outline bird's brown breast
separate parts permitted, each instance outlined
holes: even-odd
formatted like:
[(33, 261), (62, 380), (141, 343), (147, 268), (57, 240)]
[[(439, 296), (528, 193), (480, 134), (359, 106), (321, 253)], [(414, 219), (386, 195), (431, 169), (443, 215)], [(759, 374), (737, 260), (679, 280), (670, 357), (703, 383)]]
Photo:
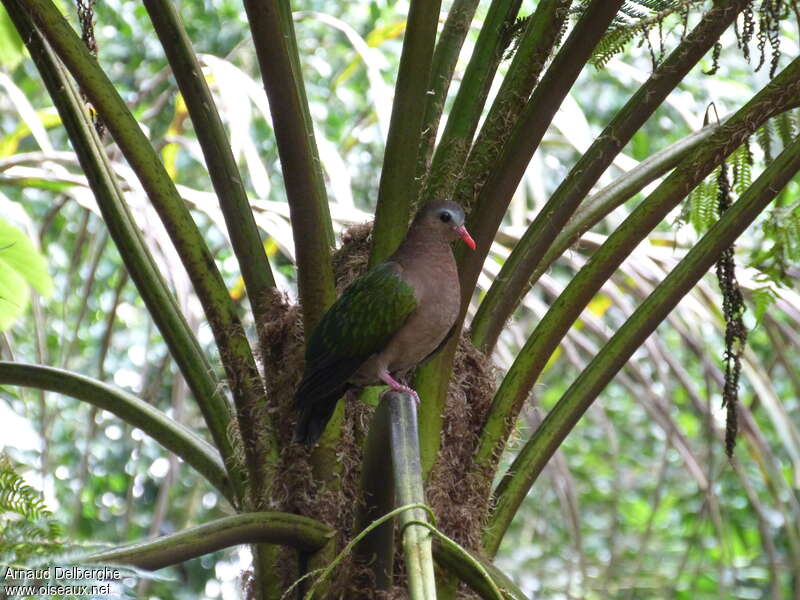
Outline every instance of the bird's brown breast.
[(417, 307), (381, 352), (374, 355), (361, 367), (353, 381), (362, 385), (376, 383), (381, 370), (387, 370), (391, 373), (402, 373), (416, 366), (436, 349), (451, 329), (458, 315), (460, 304), (460, 291), (456, 264), (449, 246), (443, 245), (431, 251), (430, 247), (425, 254), (418, 253), (398, 257), (402, 269), (400, 277), (413, 288), (417, 301)]
[(455, 265), (439, 262), (428, 266), (428, 274), (421, 283), (412, 284), (418, 297), (418, 306), (404, 325), (391, 340), (385, 351), (389, 372), (400, 372), (414, 367), (436, 349), (452, 327), (458, 314), (460, 301), (460, 295)]

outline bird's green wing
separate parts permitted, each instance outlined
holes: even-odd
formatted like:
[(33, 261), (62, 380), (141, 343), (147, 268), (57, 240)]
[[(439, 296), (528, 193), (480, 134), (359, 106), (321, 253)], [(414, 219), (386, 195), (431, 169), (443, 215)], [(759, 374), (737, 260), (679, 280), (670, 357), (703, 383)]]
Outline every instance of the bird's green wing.
[(414, 289), (399, 277), (400, 267), (394, 263), (388, 262), (380, 265), (354, 281), (325, 315), (311, 336), (306, 355), (307, 362), (312, 365), (320, 361), (329, 361), (338, 357), (345, 359), (361, 357), (365, 360), (372, 354), (382, 349), (400, 328), (417, 305)]
[(369, 357), (384, 348), (394, 334), (398, 331), (418, 304), (413, 289), (399, 277), (400, 267), (394, 263), (384, 263), (354, 281), (323, 317), (310, 337), (307, 348), (305, 373), (294, 397), (295, 407), (299, 412), (295, 435), (297, 440), (310, 444), (318, 439), (331, 416), (338, 400), (346, 391), (349, 380)]

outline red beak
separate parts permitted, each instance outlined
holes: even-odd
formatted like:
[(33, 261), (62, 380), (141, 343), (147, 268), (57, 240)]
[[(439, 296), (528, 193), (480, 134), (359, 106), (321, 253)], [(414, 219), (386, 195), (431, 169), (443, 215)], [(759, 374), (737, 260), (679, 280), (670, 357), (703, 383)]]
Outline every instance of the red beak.
[(473, 238), (469, 234), (464, 226), (460, 226), (455, 229), (457, 233), (470, 249), (474, 251), (476, 248), (476, 243)]

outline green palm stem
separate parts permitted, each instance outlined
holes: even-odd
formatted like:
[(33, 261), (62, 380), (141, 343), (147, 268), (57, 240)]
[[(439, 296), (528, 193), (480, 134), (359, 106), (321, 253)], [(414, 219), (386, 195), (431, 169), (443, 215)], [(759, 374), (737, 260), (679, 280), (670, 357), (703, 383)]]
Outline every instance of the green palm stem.
[(264, 391), (251, 349), (232, 300), (207, 245), (154, 149), (111, 82), (51, 0), (26, 0), (24, 6), (42, 33), (86, 94), (139, 179), (161, 219), (181, 259), (203, 308), (218, 347), (236, 407), (253, 497), (262, 497), (260, 490), (266, 483), (262, 474), (262, 463), (255, 451), (258, 432), (249, 416), (252, 410), (265, 402)]
[[(419, 439), (415, 401), (411, 394), (388, 392), (381, 401), (388, 404), (388, 413), (391, 453), (397, 502), (398, 506), (425, 502), (420, 456)], [(436, 586), (432, 553), (432, 542), (431, 535), (425, 527), (413, 524), (414, 521), (427, 521), (427, 514), (421, 509), (407, 510), (397, 516), (401, 527), (404, 558), (408, 580), (409, 596), (411, 600), (431, 600), (436, 598)]]
[[(421, 199), (423, 203), (436, 198), (449, 197), (452, 193), (456, 181), (466, 161), (478, 123), (496, 71), (503, 56), (505, 34), (519, 12), (521, 0), (493, 0), (490, 5), (468, 64), (449, 113), (442, 137), (434, 154)], [(436, 141), (436, 129), (432, 128), (425, 132), (426, 154)], [(429, 128), (435, 124), (425, 121)], [(434, 117), (437, 125), (440, 114)], [(444, 104), (444, 96), (438, 103)], [(429, 109), (434, 109), (429, 103)]]
[[(416, 372), (415, 387), (423, 400), (420, 410), (421, 445), (424, 471), (428, 473), (439, 448), (442, 414), (460, 330), (482, 266), (509, 202), (533, 154), (558, 108), (624, 0), (593, 0), (553, 61), (522, 113), (511, 137), (504, 145), (502, 154), (496, 161), (490, 177), (479, 192), (477, 204), (468, 219), (467, 227), (477, 243), (477, 249), (467, 255), (459, 246), (455, 252), (458, 263), (462, 302), (456, 333), (438, 355)], [(465, 177), (470, 178), (472, 173), (466, 172)]]
[(327, 543), (333, 533), (326, 525), (304, 516), (275, 512), (252, 512), (229, 516), (158, 538), (88, 555), (80, 562), (128, 565), (147, 570), (156, 570), (181, 563), (197, 557), (239, 544), (276, 544), (289, 546), (308, 551), (319, 549)]
[[(711, 124), (689, 135), (645, 159), (634, 168), (620, 176), (607, 186), (582, 202), (569, 221), (558, 234), (541, 259), (530, 276), (531, 282), (536, 282), (566, 251), (580, 240), (581, 236), (617, 208), (640, 192), (647, 186), (673, 169), (708, 139), (718, 128), (719, 124)], [(518, 243), (519, 239), (500, 232), (496, 240), (507, 245)], [(486, 352), (490, 354), (496, 343), (496, 339), (485, 343)], [(471, 326), (471, 334), (475, 335), (477, 326), (474, 317)], [(482, 330), (491, 329), (492, 325), (481, 324)], [(492, 320), (492, 316), (484, 316), (485, 319)]]
[[(82, 558), (80, 562), (96, 564), (111, 564), (128, 565), (147, 570), (157, 570), (182, 563), (189, 560), (236, 545), (261, 543), (286, 545), (306, 551), (316, 550), (328, 543), (334, 532), (324, 524), (304, 516), (277, 512), (253, 512), (224, 517), (204, 524), (158, 538), (88, 555)], [(459, 578), (483, 598), (494, 599), (476, 563), (486, 572), (511, 600), (524, 600), (525, 596), (506, 575), (493, 565), (483, 560), (472, 558), (468, 560), (452, 545), (437, 543), (434, 550), (436, 560), (446, 568), (458, 574)]]
[[(572, 0), (541, 0), (525, 26), (511, 64), (481, 129), (473, 145), (466, 164), (460, 162), (456, 176), (461, 177), (455, 190), (455, 200), (468, 208), (472, 206), (475, 198), (475, 189), (485, 182), (500, 156), (504, 142), (511, 134), (538, 80), (560, 37), (566, 22)], [(446, 152), (446, 147), (440, 143), (441, 152)], [(474, 132), (469, 132), (471, 141)]]
[[(460, 277), (462, 294), (462, 320), (470, 299), (482, 265), (509, 203), (532, 157), (553, 117), (591, 55), (594, 48), (603, 35), (624, 0), (592, 0), (558, 53), (521, 114), (512, 134), (505, 144), (488, 180), (481, 188), (468, 219), (467, 227), (477, 242), (477, 250), (468, 254), (459, 248)], [(470, 178), (473, 173), (467, 172), (464, 177)]]
[(303, 310), (304, 329), (307, 337), (336, 297), (330, 251), (334, 243), (328, 202), (301, 70), (290, 6), (288, 0), (271, 1), (245, 0), (245, 6), (264, 85), (269, 102), (291, 217), (297, 265), (298, 292)]
[(420, 181), (425, 177), (436, 140), (440, 121), (449, 89), (462, 46), (480, 0), (454, 0), (436, 44), (432, 60), (429, 90), (423, 119), (421, 144), (417, 159), (418, 163), (416, 177)]
[[(268, 2), (245, 0), (245, 7), (265, 89), (268, 98), (290, 211), (297, 266), (298, 291), (303, 312), (304, 332), (307, 339), (326, 310), (336, 299), (334, 278), (330, 251), (334, 243), (330, 213), (300, 62), (290, 4), (289, 0), (275, 0)], [(325, 486), (336, 487), (341, 482), (337, 476), (341, 469), (336, 453), (343, 415), (341, 403), (329, 422), (326, 433), (311, 455), (314, 477)], [(277, 548), (260, 547), (255, 556), (255, 570), (261, 598), (280, 598), (282, 593), (276, 572)], [(307, 561), (311, 569), (320, 567), (332, 561), (335, 544), (330, 544)]]
[(432, 358), (418, 367), (415, 372), (413, 386), (421, 399), (419, 410), (419, 421), (421, 462), (423, 471), (423, 475), (426, 480), (437, 459), (440, 446), (443, 412), (450, 380), (450, 376), (460, 333), (456, 332), (451, 340)]
[[(436, 542), (434, 546), (434, 555), (436, 562), (448, 572), (465, 583), (482, 598), (488, 600), (494, 600), (495, 596), (486, 581), (483, 574), (476, 566), (472, 560), (467, 560), (450, 545)], [(478, 562), (480, 566), (491, 578), (507, 600), (528, 600), (527, 596), (523, 593), (510, 577), (490, 562), (480, 557), (472, 556), (473, 560)]]
[(726, 116), (717, 123), (710, 124), (688, 135), (667, 147), (649, 156), (629, 171), (621, 175), (611, 183), (582, 202), (562, 231), (555, 239), (550, 249), (544, 255), (541, 262), (552, 262), (570, 246), (579, 240), (580, 236), (625, 202), (632, 198), (650, 184), (667, 174), (704, 143), (715, 133), (720, 125), (728, 120)]
[[(303, 311), (304, 332), (307, 339), (326, 310), (336, 299), (334, 278), (330, 251), (334, 243), (330, 213), (300, 62), (290, 4), (289, 0), (279, 0), (265, 3), (257, 0), (244, 1), (264, 85), (269, 102), (290, 211), (297, 266), (298, 291)], [(341, 467), (336, 455), (344, 407), (340, 405), (330, 420), (325, 434), (312, 453), (311, 460), (315, 479), (327, 487), (338, 487)], [(276, 550), (264, 548), (256, 555), (256, 573), (261, 595), (266, 598), (280, 597), (281, 593), (275, 572)], [(335, 545), (331, 544), (308, 560), (309, 568), (320, 567), (332, 561)]]
[(533, 283), (530, 276), (553, 241), (566, 224), (579, 205), (622, 149), (695, 65), (712, 47), (748, 2), (748, 0), (718, 0), (698, 24), (653, 73), (616, 115), (592, 145), (581, 157), (533, 221), (504, 264), (482, 302), (472, 324), (472, 339), (476, 346), (486, 351), (491, 350), (505, 323)]
[[(583, 234), (648, 185), (668, 173), (711, 136), (720, 124), (711, 124), (698, 131), (691, 134), (652, 155), (599, 191), (585, 200), (578, 208), (547, 250), (531, 276), (531, 281), (537, 281), (562, 254), (579, 241)], [(511, 245), (519, 240), (500, 232), (497, 241)], [(475, 332), (475, 319), (471, 324), (471, 334)], [(486, 349), (488, 353), (494, 348), (493, 344)]]
[(795, 59), (787, 68), (761, 90), (710, 137), (708, 141), (684, 160), (660, 186), (637, 207), (570, 282), (528, 339), (501, 383), (490, 408), (475, 457), (475, 469), (484, 469), (493, 464), (505, 443), (524, 401), (552, 353), (585, 306), (630, 253), (666, 216), (680, 201), (737, 147), (769, 118), (795, 102), (800, 92), (800, 59)]
[(728, 210), (720, 218), (629, 318), (564, 394), (523, 448), (495, 490), (495, 508), (484, 535), (484, 547), (490, 555), (494, 555), (510, 522), (528, 491), (549, 459), (598, 395), (638, 348), (655, 330), (677, 304), (705, 274), (725, 249), (729, 248), (784, 187), (800, 170), (800, 137), (784, 150)]
[(52, 367), (8, 361), (0, 361), (0, 385), (11, 385), (27, 387), (54, 392), (75, 398), (116, 415), (126, 423), (140, 429), (164, 447), (182, 459), (202, 475), (224, 495), (233, 505), (237, 500), (218, 451), (186, 427), (137, 397), (100, 381), (72, 372)]
[[(218, 197), (233, 249), (238, 261), (250, 301), (257, 330), (261, 332), (269, 320), (268, 313), (275, 284), (271, 269), (225, 129), (198, 61), (175, 7), (169, 0), (145, 0), (144, 5), (147, 10), (166, 55), (184, 99), (206, 162), (211, 180)], [(258, 424), (258, 455), (262, 457), (261, 478), (268, 479), (277, 461), (277, 439), (275, 425), (268, 413)], [(252, 416), (239, 414), (240, 426), (246, 428), (241, 422), (242, 418), (253, 420)]]
[[(387, 402), (380, 402), (373, 413), (364, 448), (360, 479), (364, 502), (358, 511), (355, 530), (362, 531), (372, 522), (387, 514), (395, 508), (395, 497), (394, 478), (391, 465), (389, 409)], [(395, 542), (394, 537), (394, 523), (389, 521), (370, 532), (353, 550), (357, 562), (368, 565), (373, 575), (375, 590), (390, 590), (392, 586), (394, 567)]]
[(373, 243), (369, 260), (369, 267), (377, 265), (394, 252), (406, 234), (412, 204), (417, 194), (415, 179), (417, 159), (422, 137), (422, 127), (440, 9), (441, 0), (411, 0), (399, 68), (381, 176), (373, 230)]
[(218, 196), (233, 250), (238, 260), (257, 327), (266, 324), (270, 290), (276, 286), (240, 173), (223, 124), (201, 68), (174, 4), (166, 0), (145, 0), (144, 5), (149, 14), (184, 99), (205, 159), (211, 181)]
[(86, 115), (83, 104), (63, 67), (34, 26), (25, 10), (14, 0), (3, 0), (5, 7), (26, 45), (58, 110), (110, 234), (148, 310), (195, 397), (215, 445), (219, 451), (232, 483), (237, 506), (244, 492), (243, 470), (237, 458), (227, 432), (230, 410), (224, 396), (218, 393), (219, 383), (199, 343), (193, 334), (153, 259), (130, 212), (101, 142)]

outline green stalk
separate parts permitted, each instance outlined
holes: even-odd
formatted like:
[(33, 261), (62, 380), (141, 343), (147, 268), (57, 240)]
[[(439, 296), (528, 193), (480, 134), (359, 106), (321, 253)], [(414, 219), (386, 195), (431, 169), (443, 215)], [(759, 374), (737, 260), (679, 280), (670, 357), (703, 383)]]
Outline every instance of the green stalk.
[[(239, 263), (258, 332), (268, 323), (272, 296), (270, 292), (275, 286), (271, 269), (225, 129), (201, 69), (175, 7), (170, 0), (145, 0), (144, 3), (166, 55), (185, 102), (204, 156), (211, 180), (218, 197), (233, 249)], [(273, 419), (268, 414), (258, 424), (257, 453), (265, 464), (258, 476), (268, 479), (277, 459), (277, 438)], [(242, 423), (243, 418), (252, 422), (252, 417), (240, 411), (239, 418), (241, 430), (246, 431), (249, 426)], [(267, 403), (264, 391), (260, 387), (259, 404)], [(259, 494), (254, 500), (254, 506), (258, 505)]]
[(16, 385), (54, 392), (72, 397), (114, 414), (131, 426), (138, 427), (164, 447), (182, 459), (200, 473), (230, 501), (235, 504), (235, 496), (218, 451), (186, 427), (137, 397), (97, 380), (72, 372), (52, 367), (6, 361), (0, 361), (0, 385)]
[[(290, 211), (297, 266), (298, 291), (303, 311), (304, 331), (307, 339), (327, 309), (336, 299), (333, 270), (330, 251), (334, 241), (328, 202), (303, 79), (289, 0), (274, 0), (266, 3), (255, 0), (244, 0), (263, 82), (269, 102)], [(336, 476), (340, 468), (336, 454), (343, 411), (340, 407), (334, 414), (319, 445), (314, 449), (311, 459), (314, 469), (314, 476), (326, 486), (338, 486), (340, 480)], [(260, 596), (264, 598), (280, 596), (279, 581), (275, 575), (276, 551), (262, 547), (257, 550), (255, 560)], [(331, 545), (308, 561), (311, 568), (329, 562), (335, 546)]]
[(312, 551), (324, 546), (333, 533), (326, 525), (304, 516), (275, 512), (253, 512), (224, 517), (195, 527), (155, 539), (89, 555), (81, 561), (89, 563), (130, 565), (141, 569), (156, 570), (179, 564), (191, 559), (237, 545), (262, 543), (286, 545), (305, 550)]
[[(334, 242), (330, 212), (302, 73), (289, 0), (244, 0), (262, 78), (269, 102), (291, 217), (297, 267), (298, 291), (303, 312), (304, 332), (307, 340), (327, 309), (336, 299), (333, 271), (330, 252)], [(338, 486), (340, 479), (336, 476), (340, 468), (336, 454), (343, 412), (340, 407), (334, 414), (319, 445), (314, 450), (311, 457), (315, 478), (322, 481), (324, 486)], [(275, 548), (260, 547), (255, 554), (256, 575), (260, 598), (281, 597), (280, 582), (275, 573), (278, 554)], [(309, 560), (309, 567), (314, 568), (330, 562), (334, 548), (332, 543)]]
[[(459, 164), (459, 175), (463, 174), (455, 191), (455, 200), (467, 207), (472, 207), (475, 189), (485, 182), (501, 154), (505, 140), (510, 136), (557, 42), (561, 31), (565, 24), (572, 0), (541, 0), (530, 18), (522, 34), (511, 64), (471, 151), (466, 165)], [(441, 153), (448, 151), (444, 144), (440, 144)], [(474, 132), (470, 132), (470, 140)]]
[[(532, 286), (560, 256), (578, 241), (583, 234), (613, 211), (648, 185), (674, 168), (692, 152), (708, 139), (717, 128), (718, 124), (711, 124), (647, 158), (635, 167), (592, 196), (583, 201), (570, 220), (562, 229), (534, 268), (528, 283)], [(473, 343), (480, 343), (486, 353), (491, 354), (504, 324), (499, 314), (491, 314), (479, 308), (470, 325)]]
[[(459, 560), (469, 563), (472, 568), (480, 574), (482, 581), (482, 597), (486, 597), (492, 600), (504, 600), (503, 594), (492, 577), (480, 562), (470, 554), (454, 540), (444, 534), (431, 524), (425, 521), (411, 521), (408, 525), (414, 524), (422, 527), (428, 530), (443, 546), (447, 547), (458, 556)], [(455, 584), (451, 590), (449, 586), (445, 593), (454, 597), (457, 586), (457, 579), (454, 579)]]
[[(438, 198), (450, 196), (466, 160), (493, 78), (502, 58), (505, 45), (502, 41), (509, 25), (513, 23), (521, 4), (521, 0), (492, 0), (482, 26), (479, 36), (450, 111), (442, 137), (434, 155), (422, 198), (423, 202)], [(436, 131), (429, 131), (427, 135), (432, 135), (431, 146), (436, 138)]]
[[(437, 453), (441, 426), (441, 416), (461, 327), (481, 269), (510, 200), (534, 152), (556, 112), (623, 0), (593, 0), (559, 52), (522, 113), (511, 137), (505, 145), (501, 156), (494, 162), (491, 176), (481, 189), (476, 207), (469, 216), (467, 227), (477, 242), (477, 250), (466, 255), (461, 249), (455, 250), (459, 266), (462, 302), (456, 334), (438, 355), (417, 371), (415, 383), (417, 391), (425, 401), (421, 404), (422, 455), (426, 474)], [(467, 171), (464, 176), (472, 182), (472, 171)]]
[(101, 142), (86, 115), (82, 101), (61, 65), (19, 4), (11, 0), (3, 0), (5, 7), (26, 44), (59, 113), (96, 200), (107, 228), (150, 314), (196, 399), (209, 431), (227, 469), (237, 497), (241, 498), (243, 491), (243, 473), (227, 433), (230, 411), (224, 396), (218, 393), (219, 384), (203, 351), (184, 318), (175, 300), (153, 259), (130, 212)]
[[(468, 254), (459, 250), (460, 274), (462, 297), (462, 320), (468, 305), (483, 263), (513, 194), (553, 117), (591, 55), (594, 48), (605, 32), (624, 0), (593, 0), (558, 53), (524, 109), (500, 156), (494, 164), (491, 174), (478, 194), (474, 209), (468, 219), (467, 227), (477, 242), (477, 250)], [(472, 173), (467, 172), (464, 177), (470, 178)]]
[(550, 356), (585, 306), (630, 253), (666, 216), (680, 201), (737, 147), (771, 116), (780, 112), (800, 95), (800, 59), (795, 59), (787, 68), (768, 84), (713, 134), (707, 142), (686, 158), (658, 188), (635, 209), (572, 280), (552, 305), (529, 338), (504, 378), (493, 400), (476, 454), (476, 469), (488, 468), (501, 450), (523, 403)]
[(448, 390), (452, 368), (460, 332), (457, 332), (439, 353), (416, 369), (414, 383), (414, 388), (422, 400), (420, 404), (418, 424), (420, 432), (420, 447), (423, 476), (426, 480), (438, 456), (441, 439), (442, 418)]
[(431, 77), (422, 128), (422, 140), (418, 157), (417, 178), (424, 178), (434, 147), (441, 117), (454, 71), (466, 36), (480, 0), (454, 0), (446, 19), (434, 51), (431, 68)]
[(290, 211), (297, 265), (298, 290), (302, 306), (305, 331), (308, 336), (325, 311), (335, 301), (335, 290), (330, 250), (334, 243), (328, 203), (300, 66), (289, 0), (274, 0), (267, 2), (244, 0), (263, 81), (268, 97)]
[(421, 143), (422, 127), (441, 0), (411, 0), (399, 69), (381, 177), (373, 231), (373, 244), (368, 265), (373, 266), (383, 261), (398, 247), (407, 230), (411, 207), (417, 196), (415, 177), (417, 158)]
[(454, 544), (444, 543), (440, 540), (434, 547), (434, 556), (437, 563), (466, 584), (481, 598), (488, 600), (495, 600), (496, 594), (487, 580), (487, 574), (495, 587), (499, 588), (504, 598), (511, 600), (529, 600), (511, 578), (494, 565), (482, 558), (468, 555)]
[[(397, 502), (400, 507), (409, 504), (421, 504), (425, 503), (419, 449), (419, 440), (415, 402), (411, 395), (390, 392), (385, 395), (382, 403), (388, 403), (390, 441)], [(402, 533), (403, 548), (409, 589), (410, 600), (431, 600), (436, 598), (436, 586), (432, 553), (432, 540), (427, 528), (412, 523), (428, 519), (424, 510), (417, 509), (402, 512), (398, 517)]]
[[(332, 574), (345, 558), (350, 555), (358, 544), (375, 529), (390, 521), (395, 517), (406, 511), (418, 508), (426, 511), (430, 511), (429, 507), (423, 504), (416, 504), (406, 505), (397, 508), (382, 516), (371, 523), (363, 530), (346, 544), (342, 550), (334, 557), (332, 561), (323, 568), (319, 570), (319, 574), (310, 588), (303, 596), (303, 600), (312, 600), (320, 585), (325, 584), (330, 578)], [(298, 580), (286, 591), (289, 592), (301, 582)], [(309, 573), (307, 577), (314, 573)]]
[(554, 241), (551, 247), (559, 250), (551, 258), (551, 249), (546, 252), (541, 262), (552, 262), (559, 256), (583, 234), (609, 214), (654, 181), (668, 173), (711, 137), (717, 130), (721, 124), (727, 121), (727, 116), (718, 123), (710, 124), (663, 149), (651, 155), (629, 171), (621, 175), (610, 184), (582, 202), (570, 220)]
[(254, 495), (260, 497), (260, 489), (265, 484), (260, 459), (255, 454), (257, 431), (250, 415), (253, 408), (264, 403), (263, 386), (247, 339), (227, 289), (204, 239), (154, 149), (113, 85), (51, 0), (26, 0), (25, 7), (57, 54), (75, 78), (113, 136), (123, 154), (141, 182), (163, 223), (181, 259), (201, 303), (220, 352), (237, 410), (251, 484), (255, 490)]
[(144, 5), (149, 14), (184, 99), (203, 153), (211, 180), (218, 197), (233, 249), (237, 257), (253, 311), (255, 323), (260, 326), (268, 322), (267, 314), (269, 291), (275, 287), (274, 279), (237, 165), (223, 124), (190, 41), (173, 3), (168, 0), (145, 0)]
[[(533, 221), (502, 267), (481, 305), (473, 323), (473, 343), (485, 350), (490, 349), (505, 323), (531, 285), (530, 276), (548, 247), (566, 224), (578, 206), (621, 150), (694, 66), (716, 42), (749, 0), (718, 0), (713, 8), (705, 14), (702, 20), (655, 71), (616, 115), (598, 138), (582, 156)], [(491, 330), (487, 325), (491, 321)]]
[[(378, 519), (392, 510), (395, 504), (394, 479), (391, 466), (389, 410), (386, 402), (381, 402), (376, 409), (372, 418), (364, 448), (361, 476), (361, 487), (363, 491), (364, 505), (359, 508), (355, 530), (361, 531)], [(395, 548), (394, 537), (394, 524), (389, 521), (374, 529), (364, 537), (354, 549), (357, 562), (368, 565), (373, 574), (375, 590), (389, 590), (392, 586)]]
[(737, 201), (732, 205), (628, 319), (568, 389), (526, 444), (499, 484), (495, 492), (496, 504), (484, 537), (484, 547), (490, 555), (494, 555), (508, 526), (522, 501), (544, 466), (597, 396), (679, 302), (713, 265), (724, 250), (730, 247), (800, 169), (800, 138), (798, 138), (769, 166)]

